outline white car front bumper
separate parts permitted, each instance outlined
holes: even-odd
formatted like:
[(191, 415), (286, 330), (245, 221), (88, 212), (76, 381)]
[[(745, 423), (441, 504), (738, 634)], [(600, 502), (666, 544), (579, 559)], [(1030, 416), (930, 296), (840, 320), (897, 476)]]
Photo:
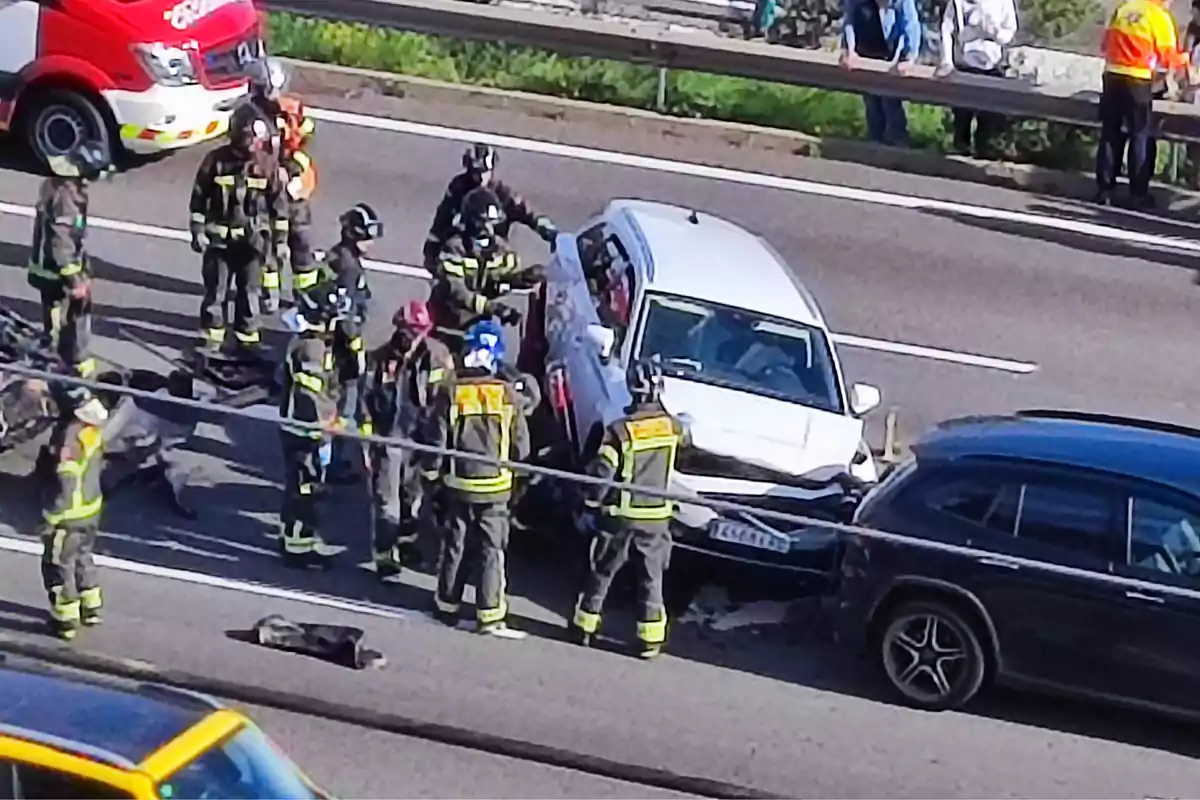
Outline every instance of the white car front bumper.
[(156, 86), (146, 92), (110, 91), (103, 93), (116, 119), (122, 142), (126, 149), (137, 154), (149, 154), (185, 147), (220, 136), (227, 130), (230, 114), (225, 108), (246, 91), (244, 87), (222, 90), (211, 90), (199, 85), (168, 87)]

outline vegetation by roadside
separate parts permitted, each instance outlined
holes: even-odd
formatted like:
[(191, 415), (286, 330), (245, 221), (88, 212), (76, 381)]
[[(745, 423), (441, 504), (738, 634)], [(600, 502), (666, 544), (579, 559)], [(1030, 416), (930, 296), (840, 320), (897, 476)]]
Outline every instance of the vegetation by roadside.
[[(647, 66), (589, 58), (565, 57), (551, 52), (494, 43), (471, 42), (354, 24), (323, 21), (280, 13), (269, 14), (269, 42), (274, 53), (299, 59), (393, 72), (438, 80), (529, 92), (628, 107), (654, 108), (658, 84), (658, 70)], [(666, 89), (666, 112), (675, 116), (712, 118), (789, 129), (830, 138), (859, 139), (866, 135), (861, 99), (851, 94), (701, 73), (672, 71)], [(1067, 170), (1087, 169), (1091, 164), (1094, 142), (1091, 132), (1036, 120), (1023, 120), (1012, 123), (1001, 144), (1004, 156), (1012, 160)], [(911, 102), (908, 106), (910, 136), (914, 147), (944, 152), (950, 144), (948, 110)]]

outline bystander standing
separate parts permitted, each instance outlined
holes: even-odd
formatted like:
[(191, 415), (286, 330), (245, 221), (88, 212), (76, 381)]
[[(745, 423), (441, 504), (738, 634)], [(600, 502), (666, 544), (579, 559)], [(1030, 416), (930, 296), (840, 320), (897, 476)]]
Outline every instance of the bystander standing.
[[(1135, 208), (1153, 208), (1153, 200), (1148, 193), (1153, 166), (1148, 160), (1152, 155), (1148, 150), (1152, 137), (1152, 108), (1156, 74), (1175, 72), (1188, 64), (1188, 55), (1180, 50), (1174, 21), (1166, 7), (1166, 0), (1125, 0), (1114, 12), (1105, 33), (1103, 52), (1106, 63), (1099, 109), (1101, 131), (1096, 163), (1097, 203), (1110, 206), (1123, 159), (1130, 179), (1130, 198)], [(1122, 158), (1127, 148), (1128, 159)]]
[[(843, 43), (840, 63), (844, 68), (852, 69), (857, 58), (890, 61), (893, 71), (906, 75), (916, 63), (920, 50), (923, 32), (915, 0), (843, 0)], [(902, 99), (864, 93), (863, 98), (869, 139), (888, 145), (904, 146), (908, 145), (907, 118)]]
[[(935, 75), (945, 78), (956, 70), (966, 73), (1003, 77), (1006, 60), (1006, 48), (1013, 41), (1018, 29), (1017, 11), (1013, 0), (947, 0), (941, 23), (941, 60)], [(994, 139), (1004, 126), (1004, 117), (996, 113), (958, 107), (952, 109), (953, 127), (953, 149), (958, 153), (986, 158), (995, 157)]]

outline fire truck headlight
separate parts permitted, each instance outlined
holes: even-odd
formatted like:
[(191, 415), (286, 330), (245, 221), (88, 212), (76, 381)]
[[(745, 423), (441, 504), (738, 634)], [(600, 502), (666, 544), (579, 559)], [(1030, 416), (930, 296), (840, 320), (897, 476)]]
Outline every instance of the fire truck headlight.
[(165, 46), (159, 42), (148, 44), (135, 44), (132, 49), (145, 71), (156, 83), (166, 86), (179, 86), (196, 83), (197, 79), (195, 65), (191, 53), (181, 48)]

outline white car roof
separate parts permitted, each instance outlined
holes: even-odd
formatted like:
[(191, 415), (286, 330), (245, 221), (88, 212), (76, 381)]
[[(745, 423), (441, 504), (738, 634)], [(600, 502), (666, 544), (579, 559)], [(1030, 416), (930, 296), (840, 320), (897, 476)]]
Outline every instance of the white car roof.
[[(632, 236), (630, 257), (646, 262), (646, 289), (723, 304), (823, 329), (827, 327), (816, 301), (777, 252), (763, 239), (730, 222), (706, 213), (667, 204), (640, 200), (618, 199), (610, 202), (606, 216)], [(694, 212), (697, 223), (688, 219)]]

